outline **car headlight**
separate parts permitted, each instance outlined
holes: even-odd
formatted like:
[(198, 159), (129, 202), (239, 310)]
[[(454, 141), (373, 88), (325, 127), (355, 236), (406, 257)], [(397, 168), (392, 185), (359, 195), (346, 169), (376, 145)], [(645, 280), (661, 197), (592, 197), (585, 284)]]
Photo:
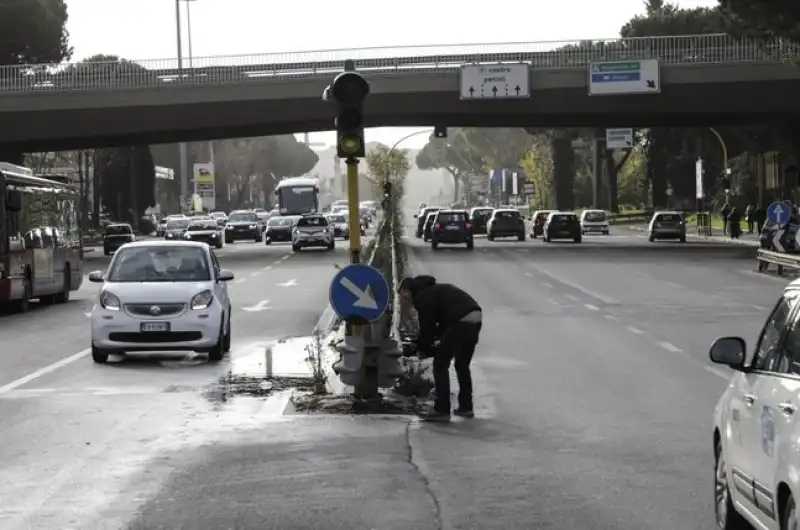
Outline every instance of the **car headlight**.
[(188, 233), (184, 235), (185, 239), (191, 239), (192, 235), (191, 237), (191, 234), (188, 234)]
[(234, 227), (230, 225), (226, 225), (225, 228), (227, 230), (232, 230), (233, 228)]
[(103, 291), (100, 295), (99, 300), (100, 305), (105, 309), (111, 311), (120, 311), (120, 302), (119, 298), (115, 295), (107, 291)]
[(212, 235), (211, 233), (211, 238), (215, 238), (219, 235), (217, 233), (213, 233)]
[(252, 224), (248, 227), (251, 229), (256, 229), (257, 227), (257, 225), (256, 224)]
[(210, 290), (206, 290), (196, 295), (192, 298), (190, 306), (192, 310), (201, 310), (206, 309), (210, 306), (213, 301), (213, 294)]

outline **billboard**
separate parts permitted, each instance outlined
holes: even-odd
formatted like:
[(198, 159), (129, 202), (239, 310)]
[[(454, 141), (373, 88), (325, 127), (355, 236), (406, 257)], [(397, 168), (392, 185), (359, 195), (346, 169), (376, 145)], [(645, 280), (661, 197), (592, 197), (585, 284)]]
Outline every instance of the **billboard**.
[(213, 163), (195, 163), (193, 169), (194, 193), (201, 197), (204, 209), (212, 210), (215, 209), (215, 176)]

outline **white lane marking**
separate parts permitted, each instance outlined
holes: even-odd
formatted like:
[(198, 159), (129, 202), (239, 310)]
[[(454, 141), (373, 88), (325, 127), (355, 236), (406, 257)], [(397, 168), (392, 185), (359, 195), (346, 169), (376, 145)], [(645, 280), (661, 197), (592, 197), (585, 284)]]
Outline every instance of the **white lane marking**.
[(283, 287), (291, 287), (299, 285), (296, 279), (291, 279), (284, 282), (279, 283), (276, 285)]
[(81, 359), (87, 356), (91, 353), (91, 349), (88, 348), (81, 351), (42, 368), (34, 371), (20, 378), (0, 387), (0, 394), (4, 394), (9, 392), (28, 383)]
[(270, 300), (262, 300), (253, 306), (243, 307), (242, 306), (242, 310), (249, 312), (254, 312), (263, 311), (270, 308)]
[(257, 271), (250, 274), (250, 276), (251, 278), (256, 277), (260, 275), (261, 271)]
[(682, 288), (683, 286), (677, 282), (667, 281), (665, 283), (670, 286), (674, 288)]
[(599, 307), (596, 306), (592, 304), (585, 304), (584, 307), (589, 310), (594, 311), (599, 311)]
[(633, 326), (627, 326), (626, 329), (632, 333), (639, 335), (646, 333), (642, 330)]
[(715, 367), (705, 365), (704, 368), (709, 372), (729, 382), (731, 378), (731, 374), (727, 374), (723, 371)]
[(552, 289), (554, 289), (554, 286), (551, 284), (547, 282), (542, 282), (542, 285), (547, 288)]
[(292, 256), (289, 254), (287, 254), (280, 258), (279, 261), (283, 261), (288, 259)]
[(88, 318), (90, 318), (92, 313), (90, 312), (85, 312), (84, 315)]
[(268, 265), (266, 266), (261, 270), (265, 271), (269, 271), (273, 266), (274, 265)]
[(755, 304), (751, 304), (751, 307), (759, 311), (767, 311), (768, 309), (769, 308), (759, 305)]
[(533, 274), (530, 272), (525, 272), (525, 276), (529, 277), (533, 277)]
[(668, 342), (657, 342), (656, 344), (663, 349), (670, 352), (675, 353), (681, 353), (683, 350)]
[(542, 272), (555, 279), (560, 283), (572, 288), (585, 294), (592, 298), (596, 299), (607, 305), (615, 305), (618, 303), (615, 299), (605, 296), (602, 294), (589, 289), (583, 286), (568, 280), (560, 275), (549, 272), (541, 267), (536, 267)]
[(240, 280), (236, 280), (235, 283), (238, 284), (244, 283), (247, 280), (245, 279), (238, 279)]
[(646, 273), (638, 271), (636, 271), (635, 274), (640, 277), (643, 278), (650, 278), (650, 276)]
[(604, 314), (604, 318), (611, 321), (617, 320), (617, 317), (613, 315), (609, 314)]
[(570, 294), (566, 294), (565, 297), (571, 300), (576, 302), (579, 301), (578, 297), (575, 296)]

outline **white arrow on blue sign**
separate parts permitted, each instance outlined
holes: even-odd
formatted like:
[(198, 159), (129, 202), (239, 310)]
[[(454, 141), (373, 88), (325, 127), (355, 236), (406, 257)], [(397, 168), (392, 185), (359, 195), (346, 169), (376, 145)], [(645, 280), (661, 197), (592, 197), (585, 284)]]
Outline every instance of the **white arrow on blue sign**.
[(387, 281), (379, 270), (368, 265), (354, 264), (341, 269), (334, 277), (330, 285), (329, 296), (330, 305), (339, 317), (352, 324), (362, 324), (375, 322), (387, 311), (390, 297), (389, 287)]
[(779, 201), (771, 203), (767, 209), (767, 219), (771, 222), (776, 224), (781, 227), (788, 223), (790, 215), (790, 208), (786, 203)]

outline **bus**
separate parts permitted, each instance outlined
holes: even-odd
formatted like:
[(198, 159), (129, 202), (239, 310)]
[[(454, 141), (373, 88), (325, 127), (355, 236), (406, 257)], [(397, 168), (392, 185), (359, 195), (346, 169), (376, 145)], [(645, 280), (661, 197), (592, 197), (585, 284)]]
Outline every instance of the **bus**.
[(83, 278), (81, 261), (83, 256), (82, 241), (79, 225), (79, 212), (80, 194), (76, 187), (63, 180), (34, 175), (30, 169), (6, 163), (0, 163), (0, 309), (24, 312), (28, 310), (30, 300), (37, 299), (44, 304), (66, 303), (70, 297), (70, 293), (80, 288)]
[(294, 177), (282, 179), (276, 187), (275, 194), (277, 199), (278, 209), (281, 216), (298, 215), (310, 213), (315, 213), (319, 211), (319, 204), (318, 200), (319, 188), (318, 179), (311, 177)]

